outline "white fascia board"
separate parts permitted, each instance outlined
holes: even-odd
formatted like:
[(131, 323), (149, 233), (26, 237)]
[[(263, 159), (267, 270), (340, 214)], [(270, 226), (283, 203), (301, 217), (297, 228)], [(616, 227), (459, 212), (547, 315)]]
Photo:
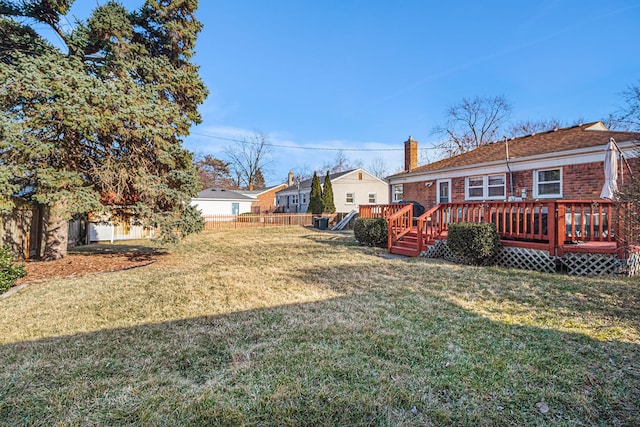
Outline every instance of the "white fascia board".
[(250, 199), (233, 199), (227, 198), (229, 199), (209, 198), (192, 198), (191, 200), (192, 202), (201, 201), (215, 201), (224, 202), (228, 201), (239, 202), (251, 202), (254, 200)]
[[(543, 154), (521, 158), (510, 158), (509, 165), (512, 172), (560, 167), (570, 165), (599, 162), (604, 161), (604, 152), (607, 145), (596, 146), (554, 153), (552, 158), (547, 154)], [(503, 173), (509, 173), (505, 159), (501, 160), (472, 165), (454, 167), (396, 177), (387, 179), (390, 185), (397, 184), (428, 181), (440, 179), (458, 178), (462, 177)], [(617, 143), (626, 158), (634, 158), (638, 156), (637, 145), (633, 142)]]

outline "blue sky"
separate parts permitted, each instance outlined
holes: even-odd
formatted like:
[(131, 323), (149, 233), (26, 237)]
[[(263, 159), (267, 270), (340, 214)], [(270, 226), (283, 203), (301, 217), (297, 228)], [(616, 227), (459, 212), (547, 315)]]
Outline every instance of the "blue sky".
[[(201, 0), (198, 17), (205, 27), (199, 38), (195, 60), (211, 93), (201, 109), (203, 121), (184, 142), (193, 152), (224, 157), (224, 149), (234, 143), (217, 138), (241, 139), (259, 130), (269, 135), (272, 144), (297, 148), (272, 147), (272, 165), (266, 176), (269, 185), (285, 180), (288, 169), (316, 169), (335, 158), (338, 152), (318, 149), (392, 149), (396, 151), (345, 151), (344, 155), (366, 167), (376, 158), (383, 158), (391, 174), (402, 168), (402, 143), (411, 134), (424, 149), (438, 140), (431, 130), (445, 121), (445, 109), (465, 97), (504, 95), (513, 105), (512, 120), (556, 118), (564, 122), (600, 120), (624, 105), (621, 92), (640, 81), (639, 39), (640, 1), (621, 1), (369, 1)], [(78, 1), (72, 13), (84, 18), (94, 1)], [(128, 8), (138, 7), (142, 1), (123, 1)]]

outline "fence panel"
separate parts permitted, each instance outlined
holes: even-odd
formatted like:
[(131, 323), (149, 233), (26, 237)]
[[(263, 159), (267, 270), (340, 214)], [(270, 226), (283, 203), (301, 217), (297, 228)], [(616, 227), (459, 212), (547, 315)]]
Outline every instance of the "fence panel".
[(313, 219), (315, 215), (311, 214), (275, 214), (249, 215), (245, 214), (235, 215), (224, 215), (209, 215), (203, 216), (205, 223), (205, 230), (225, 228), (245, 228), (295, 226), (295, 225), (308, 226), (313, 225)]

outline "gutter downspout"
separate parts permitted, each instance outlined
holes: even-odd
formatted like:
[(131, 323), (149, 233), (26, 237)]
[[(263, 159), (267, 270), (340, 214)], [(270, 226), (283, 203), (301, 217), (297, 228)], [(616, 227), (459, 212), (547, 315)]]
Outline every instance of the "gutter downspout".
[(510, 184), (510, 193), (511, 197), (514, 197), (514, 191), (513, 176), (509, 161), (509, 152), (508, 139), (505, 135), (504, 137), (506, 153), (506, 165), (509, 172)]

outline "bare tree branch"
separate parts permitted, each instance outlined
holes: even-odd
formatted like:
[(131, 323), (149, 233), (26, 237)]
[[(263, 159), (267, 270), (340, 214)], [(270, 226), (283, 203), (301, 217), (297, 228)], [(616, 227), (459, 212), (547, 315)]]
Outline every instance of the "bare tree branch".
[(502, 128), (510, 115), (512, 107), (503, 96), (481, 98), (477, 97), (471, 99), (465, 98), (459, 103), (451, 106), (447, 109), (447, 121), (445, 125), (436, 127), (434, 133), (446, 136), (446, 140), (437, 146), (444, 150), (449, 155), (454, 155), (462, 153), (499, 139)]
[(274, 162), (270, 159), (271, 153), (271, 147), (269, 144), (269, 136), (264, 132), (256, 131), (253, 135), (247, 138), (243, 138), (242, 142), (234, 146), (227, 147), (225, 151), (231, 162), (231, 168), (232, 172), (236, 177), (236, 183), (239, 187), (252, 188), (256, 185), (256, 178), (259, 177), (259, 173), (264, 174), (268, 171), (268, 167)]

